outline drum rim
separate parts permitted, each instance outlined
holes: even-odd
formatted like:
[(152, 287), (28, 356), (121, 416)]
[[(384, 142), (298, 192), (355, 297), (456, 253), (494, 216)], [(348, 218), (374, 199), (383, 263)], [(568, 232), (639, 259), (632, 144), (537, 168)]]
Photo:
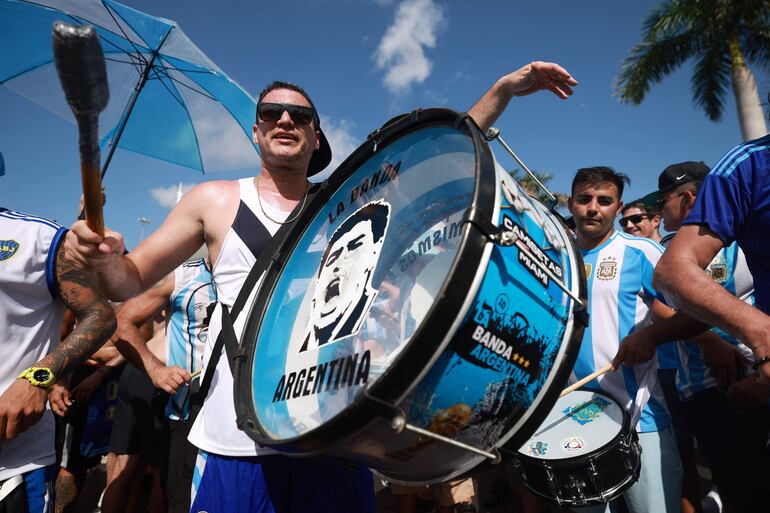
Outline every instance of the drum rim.
[[(548, 495), (533, 487), (531, 480), (525, 477), (527, 470), (536, 467), (543, 468), (547, 466), (552, 467), (551, 463), (536, 463), (540, 462), (556, 462), (565, 461), (565, 459), (557, 460), (543, 460), (524, 455), (521, 459), (516, 460), (515, 464), (520, 467), (521, 479), (525, 487), (537, 495), (551, 502), (564, 506), (570, 506), (580, 507), (607, 503), (616, 498), (638, 481), (642, 464), (641, 457), (642, 450), (636, 431), (630, 431), (626, 433), (620, 432), (615, 439), (603, 447), (604, 451), (600, 454), (595, 454), (591, 457), (571, 458), (567, 459), (572, 465), (583, 463), (587, 459), (596, 461), (610, 452), (620, 451), (617, 438), (622, 435), (633, 439), (634, 444), (635, 464), (630, 473), (620, 482), (596, 495), (589, 496), (583, 501), (570, 498), (563, 499)], [(609, 496), (607, 501), (602, 500), (601, 495)], [(534, 461), (533, 465), (526, 465), (530, 461)], [(522, 461), (525, 457), (527, 461)]]
[[(261, 426), (254, 407), (252, 386), (256, 338), (283, 268), (307, 228), (325, 206), (327, 201), (362, 164), (381, 148), (413, 131), (432, 126), (454, 127), (469, 136), (475, 150), (475, 170), (472, 203), (465, 216), (473, 210), (476, 217), (492, 218), (497, 203), (482, 200), (495, 197), (497, 192), (494, 159), (479, 129), (467, 114), (443, 108), (416, 110), (390, 122), (373, 133), (321, 185), (319, 191), (297, 219), (264, 272), (261, 286), (249, 310), (242, 334), (244, 358), (236, 359), (234, 380), (234, 394), (238, 427), (259, 444), (276, 448), (283, 452), (313, 454), (331, 449), (358, 435), (367, 425), (388, 419), (382, 413), (388, 411), (393, 412), (396, 404), (412, 391), (442, 352), (451, 339), (450, 326), (443, 319), (460, 316), (464, 308), (469, 307), (467, 296), (453, 297), (447, 290), (468, 290), (468, 295), (475, 295), (480, 282), (476, 277), (479, 272), (466, 273), (457, 271), (468, 260), (475, 268), (483, 257), (490, 240), (475, 224), (466, 221), (455, 258), (436, 297), (444, 296), (444, 304), (433, 303), (410, 339), (415, 341), (423, 332), (432, 333), (426, 340), (439, 342), (415, 344), (407, 343), (389, 366), (375, 382), (359, 391), (352, 402), (325, 423), (291, 438), (273, 439)], [(402, 360), (410, 362), (410, 369), (402, 366), (398, 373), (392, 372)], [(249, 385), (240, 387), (241, 382)]]
[[(536, 462), (545, 462), (552, 463), (570, 461), (579, 461), (602, 455), (616, 446), (621, 438), (627, 436), (631, 433), (630, 422), (630, 415), (623, 407), (621, 403), (610, 394), (602, 390), (598, 390), (585, 387), (581, 387), (574, 391), (583, 391), (605, 396), (611, 399), (620, 409), (622, 413), (623, 421), (621, 430), (608, 442), (604, 445), (590, 452), (578, 456), (554, 459), (550, 459), (538, 458), (522, 453), (518, 449), (515, 457), (524, 460)], [(545, 420), (546, 414), (538, 426)]]

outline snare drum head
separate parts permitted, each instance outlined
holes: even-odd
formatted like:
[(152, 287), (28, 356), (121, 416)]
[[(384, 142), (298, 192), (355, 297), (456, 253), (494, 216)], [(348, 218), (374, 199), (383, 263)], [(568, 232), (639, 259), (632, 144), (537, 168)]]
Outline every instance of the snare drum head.
[(559, 398), (554, 407), (540, 426), (532, 436), (519, 450), (519, 454), (541, 460), (556, 460), (582, 457), (606, 446), (620, 434), (627, 422), (626, 414), (620, 405), (611, 397), (603, 393), (580, 389)]
[(462, 236), (462, 218), (473, 202), (475, 163), (474, 145), (468, 135), (450, 126), (429, 126), (412, 132), (370, 155), (331, 195), (300, 235), (274, 286), (254, 339), (245, 342), (254, 345), (251, 374), (251, 401), (261, 433), (269, 439), (284, 440), (303, 435), (340, 414), (362, 388), (376, 383), (409, 341), (428, 312), (455, 259)]

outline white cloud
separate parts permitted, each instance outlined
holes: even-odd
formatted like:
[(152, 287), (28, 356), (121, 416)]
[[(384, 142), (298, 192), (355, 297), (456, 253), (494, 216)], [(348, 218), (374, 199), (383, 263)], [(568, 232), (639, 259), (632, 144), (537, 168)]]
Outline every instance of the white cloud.
[(360, 145), (361, 141), (353, 132), (354, 124), (347, 120), (343, 119), (338, 122), (322, 115), (321, 120), (321, 127), (328, 140), (332, 150), (332, 160), (328, 167), (321, 173), (315, 177), (313, 177), (313, 181), (321, 181), (330, 175), (333, 170), (343, 161)]
[(393, 23), (389, 26), (374, 55), (378, 69), (385, 69), (384, 85), (393, 94), (407, 91), (412, 84), (422, 82), (431, 74), (432, 62), (426, 57), (424, 49), (436, 47), (437, 32), (445, 25), (444, 8), (431, 0), (405, 0), (398, 7)]
[[(177, 204), (180, 184), (170, 186), (155, 188), (150, 190), (150, 193), (157, 203), (164, 207), (171, 209)], [(191, 183), (181, 184), (181, 194), (184, 195), (196, 184)]]

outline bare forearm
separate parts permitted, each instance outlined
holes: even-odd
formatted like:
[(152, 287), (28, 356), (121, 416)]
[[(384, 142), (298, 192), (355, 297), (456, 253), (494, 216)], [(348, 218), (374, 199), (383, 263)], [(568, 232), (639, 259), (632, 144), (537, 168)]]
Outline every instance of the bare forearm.
[(504, 79), (500, 79), (469, 109), (468, 113), (473, 119), (482, 131), (486, 131), (499, 117), (505, 109), (513, 96), (511, 88), (507, 87)]
[(157, 358), (147, 346), (148, 342), (142, 336), (138, 328), (134, 325), (128, 326), (120, 326), (116, 346), (121, 354), (127, 361), (141, 370), (148, 374), (154, 369), (164, 364)]
[(133, 263), (127, 256), (122, 256), (115, 261), (108, 269), (97, 272), (98, 281), (100, 290), (105, 297), (113, 301), (125, 301), (138, 294), (145, 288), (141, 277)]
[(38, 363), (41, 366), (50, 368), (55, 376), (64, 376), (73, 370), (101, 347), (115, 331), (116, 321), (114, 311), (104, 298), (100, 296), (96, 286), (96, 281), (93, 274), (75, 266), (64, 258), (64, 251), (57, 253), (57, 274), (60, 290), (60, 294), (66, 305), (73, 312), (77, 319), (77, 325), (58, 346)]
[(665, 253), (655, 273), (655, 285), (669, 295), (681, 310), (705, 324), (718, 327), (735, 336), (748, 344), (757, 339), (755, 333), (758, 329), (767, 333), (769, 325), (767, 316), (745, 302), (735, 297), (705, 273), (694, 261), (684, 258), (667, 258)]

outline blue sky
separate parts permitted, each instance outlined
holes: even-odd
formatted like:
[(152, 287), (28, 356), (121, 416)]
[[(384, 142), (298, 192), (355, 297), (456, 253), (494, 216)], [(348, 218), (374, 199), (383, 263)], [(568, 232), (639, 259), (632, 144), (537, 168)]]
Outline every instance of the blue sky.
[[(629, 49), (640, 40), (642, 21), (656, 1), (519, 2), (416, 0), (395, 1), (377, 0), (252, 2), (222, 0), (218, 2), (126, 0), (127, 6), (177, 21), (190, 39), (247, 91), (254, 95), (272, 79), (294, 81), (309, 91), (323, 118), (323, 125), (335, 151), (335, 163), (344, 159), (372, 130), (394, 115), (418, 107), (443, 106), (465, 111), (500, 76), (531, 60), (552, 60), (565, 66), (580, 82), (573, 97), (565, 102), (547, 93), (513, 100), (496, 126), (531, 169), (553, 173), (552, 190), (567, 191), (575, 169), (590, 165), (609, 165), (632, 176), (632, 184), (624, 199), (631, 200), (656, 188), (658, 174), (668, 164), (685, 160), (702, 160), (711, 165), (741, 138), (731, 92), (721, 123), (710, 122), (691, 102), (689, 65), (654, 87), (641, 107), (620, 104), (612, 95), (612, 83)], [(80, 188), (76, 127), (0, 86), (0, 149), (6, 162), (6, 175), (0, 178), (0, 206), (47, 216), (69, 225), (75, 214)], [(137, 244), (140, 233), (139, 216), (151, 219), (146, 233), (158, 227), (170, 210), (157, 199), (172, 197), (180, 180), (186, 185), (212, 179), (229, 179), (252, 175), (251, 170), (203, 174), (118, 149), (105, 180), (108, 198), (105, 214), (106, 224), (124, 234), (129, 248)], [(492, 146), (499, 161), (508, 169), (516, 166), (498, 146)], [(767, 73), (756, 73), (762, 95), (770, 88)], [(397, 68), (398, 56), (406, 59), (406, 65)], [(397, 59), (387, 60), (387, 48)]]

